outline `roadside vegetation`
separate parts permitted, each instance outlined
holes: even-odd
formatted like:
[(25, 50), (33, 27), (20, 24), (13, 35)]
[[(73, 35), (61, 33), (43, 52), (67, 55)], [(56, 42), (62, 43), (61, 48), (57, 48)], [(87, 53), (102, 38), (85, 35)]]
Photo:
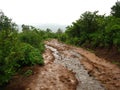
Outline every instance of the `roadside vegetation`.
[[(120, 53), (120, 2), (116, 2), (114, 6), (112, 6), (111, 10), (111, 14), (107, 16), (105, 15), (100, 15), (99, 16), (98, 11), (93, 12), (87, 11), (81, 15), (79, 19), (73, 22), (71, 26), (70, 24), (66, 29), (65, 33), (60, 34), (58, 38), (62, 41), (66, 43), (74, 45), (83, 47), (88, 48), (92, 50), (93, 48), (93, 50), (97, 48), (102, 49), (108, 49), (109, 51), (113, 49), (115, 49), (116, 54), (119, 54), (118, 56), (119, 58)], [(117, 60), (119, 64), (120, 66), (120, 61), (118, 60)], [(103, 53), (102, 51), (101, 53)], [(114, 62), (115, 64), (115, 61)]]
[[(40, 65), (44, 65), (44, 61), (42, 56), (42, 52), (43, 54), (45, 48), (44, 45), (44, 40), (51, 38), (56, 38), (66, 43), (78, 46), (81, 46), (86, 48), (90, 48), (91, 51), (94, 48), (100, 47), (101, 48), (106, 48), (110, 49), (112, 48), (116, 48), (117, 52), (120, 52), (120, 2), (117, 2), (111, 9), (111, 15), (108, 16), (104, 15), (100, 15), (99, 16), (98, 11), (92, 12), (88, 11), (82, 14), (78, 20), (77, 20), (67, 27), (65, 32), (61, 32), (63, 31), (60, 29), (55, 33), (54, 33), (49, 29), (43, 30), (36, 28), (32, 26), (22, 24), (22, 32), (19, 32), (18, 30), (18, 26), (14, 23), (13, 23), (11, 19), (10, 20), (7, 16), (6, 17), (2, 11), (0, 13), (0, 86), (2, 86), (9, 82), (9, 81), (13, 75), (14, 75), (22, 68), (26, 66), (30, 66), (38, 64)], [(116, 62), (119, 64), (120, 64), (120, 62)]]
[(59, 38), (61, 40), (71, 44), (78, 45), (78, 46), (80, 45), (94, 47), (114, 47), (118, 48), (119, 51), (120, 49), (120, 4), (119, 2), (110, 9), (112, 9), (111, 14), (112, 15), (107, 16), (103, 15), (99, 15), (98, 12), (99, 11), (91, 12), (88, 11), (82, 14), (79, 19), (72, 23), (73, 24), (67, 27), (65, 33), (62, 33)]
[(42, 56), (42, 52), (43, 54), (45, 48), (44, 45), (44, 40), (48, 39), (53, 37), (54, 38), (56, 37), (54, 33), (49, 29), (45, 30), (41, 30), (36, 28), (32, 26), (24, 25), (23, 23), (22, 28), (22, 32), (19, 32), (16, 24), (12, 22), (13, 21), (6, 16), (5, 16), (3, 12), (1, 10), (0, 15), (0, 86), (2, 86), (7, 83), (8, 83), (12, 76), (16, 74), (20, 69), (26, 66), (30, 66), (38, 64), (40, 65), (44, 65), (44, 61)]

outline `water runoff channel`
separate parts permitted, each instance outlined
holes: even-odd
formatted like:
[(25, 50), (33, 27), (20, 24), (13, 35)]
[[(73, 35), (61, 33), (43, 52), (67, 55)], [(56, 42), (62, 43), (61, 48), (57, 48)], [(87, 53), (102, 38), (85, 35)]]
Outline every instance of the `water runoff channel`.
[[(57, 49), (52, 47), (48, 45), (45, 45), (45, 47), (51, 50), (53, 55), (55, 58), (54, 63), (57, 64), (63, 65), (65, 67), (69, 70), (70, 70), (75, 73), (75, 76), (78, 81), (77, 89), (75, 90), (105, 90), (101, 83), (98, 81), (93, 77), (88, 74), (88, 72), (80, 62), (81, 59), (82, 61), (82, 56), (78, 53), (73, 50), (66, 50), (62, 51), (65, 53), (63, 53), (59, 52)], [(70, 57), (70, 56), (63, 54), (66, 53), (68, 53), (75, 56), (76, 57)]]

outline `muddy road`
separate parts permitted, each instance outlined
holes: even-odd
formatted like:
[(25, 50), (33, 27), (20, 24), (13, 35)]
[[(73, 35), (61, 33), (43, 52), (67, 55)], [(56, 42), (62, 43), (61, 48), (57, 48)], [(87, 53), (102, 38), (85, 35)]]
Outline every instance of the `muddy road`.
[(117, 66), (110, 63), (103, 59), (98, 57), (94, 54), (88, 51), (81, 48), (79, 48), (71, 46), (61, 43), (56, 40), (53, 40), (46, 42), (46, 48), (48, 48), (52, 51), (55, 58), (55, 63), (60, 64), (67, 68), (69, 70), (70, 70), (75, 73), (75, 76), (78, 82), (77, 89), (78, 90), (111, 90), (120, 90), (120, 70)]
[[(54, 39), (52, 40), (46, 41), (45, 44), (46, 49), (43, 55), (45, 61), (45, 65), (41, 67), (42, 66), (34, 66), (32, 69), (34, 74), (26, 78), (23, 77), (18, 79), (17, 77), (15, 80), (11, 81), (11, 84), (7, 86), (6, 90), (120, 90), (120, 70), (118, 67), (103, 59), (98, 57), (94, 54), (86, 50), (72, 46), (61, 43)], [(16, 82), (17, 80), (17, 84)]]

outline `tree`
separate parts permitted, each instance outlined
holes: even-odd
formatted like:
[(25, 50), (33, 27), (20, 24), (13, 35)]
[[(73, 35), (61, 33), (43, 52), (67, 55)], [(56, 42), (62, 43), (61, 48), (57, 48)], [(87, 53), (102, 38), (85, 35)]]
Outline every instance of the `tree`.
[(80, 17), (81, 18), (75, 21), (77, 22), (73, 22), (72, 25), (67, 27), (66, 34), (67, 32), (70, 36), (74, 37), (78, 36), (77, 37), (81, 36), (79, 35), (83, 33), (85, 34), (86, 33), (91, 33), (96, 31), (97, 29), (98, 31), (98, 24), (97, 20), (99, 16), (97, 15), (98, 11), (92, 12), (86, 11), (88, 12), (83, 13)]
[(28, 31), (30, 30), (30, 26), (26, 25), (23, 24), (22, 26), (22, 30), (23, 32)]
[(98, 15), (97, 16), (98, 11), (92, 12), (86, 11), (88, 12), (83, 13), (80, 18), (80, 21), (79, 21), (81, 24), (81, 29), (88, 33), (91, 33), (96, 31), (98, 27), (97, 19)]
[(13, 30), (17, 29), (17, 25), (14, 23), (13, 23), (11, 19), (10, 19), (6, 16), (4, 14), (1, 10), (0, 13), (0, 31), (3, 30)]
[(46, 32), (51, 33), (52, 31), (52, 30), (48, 28), (47, 27)]
[(63, 32), (59, 27), (56, 33), (58, 34), (62, 34)]
[(112, 5), (111, 11), (112, 9), (111, 14), (114, 16), (120, 18), (120, 1), (117, 1), (113, 7)]
[[(0, 12), (0, 74), (1, 72), (0, 77), (0, 86), (7, 82), (8, 82), (9, 78), (10, 80), (11, 75), (13, 75), (14, 71), (12, 64), (15, 62), (11, 62), (11, 60), (14, 60), (14, 58), (10, 59), (7, 59), (7, 58), (12, 51), (12, 48), (14, 48), (17, 41), (17, 35), (16, 24), (12, 22), (13, 21), (6, 16), (4, 14), (1, 10)], [(7, 62), (9, 62), (10, 60), (10, 63)]]

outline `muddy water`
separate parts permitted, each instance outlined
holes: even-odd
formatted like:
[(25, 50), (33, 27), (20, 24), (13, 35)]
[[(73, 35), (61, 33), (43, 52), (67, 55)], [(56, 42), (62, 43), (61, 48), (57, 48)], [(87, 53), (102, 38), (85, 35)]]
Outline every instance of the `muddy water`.
[(66, 50), (60, 51), (55, 48), (52, 47), (48, 45), (45, 45), (45, 47), (49, 49), (54, 53), (51, 54), (53, 54), (55, 58), (54, 63), (57, 64), (63, 65), (65, 67), (69, 70), (70, 70), (75, 73), (76, 78), (78, 81), (77, 90), (105, 90), (104, 87), (102, 87), (101, 83), (99, 81), (95, 80), (95, 78), (89, 75), (88, 72), (83, 66), (80, 62), (81, 59), (82, 61), (82, 56), (78, 53), (73, 50), (68, 50), (70, 49)]

